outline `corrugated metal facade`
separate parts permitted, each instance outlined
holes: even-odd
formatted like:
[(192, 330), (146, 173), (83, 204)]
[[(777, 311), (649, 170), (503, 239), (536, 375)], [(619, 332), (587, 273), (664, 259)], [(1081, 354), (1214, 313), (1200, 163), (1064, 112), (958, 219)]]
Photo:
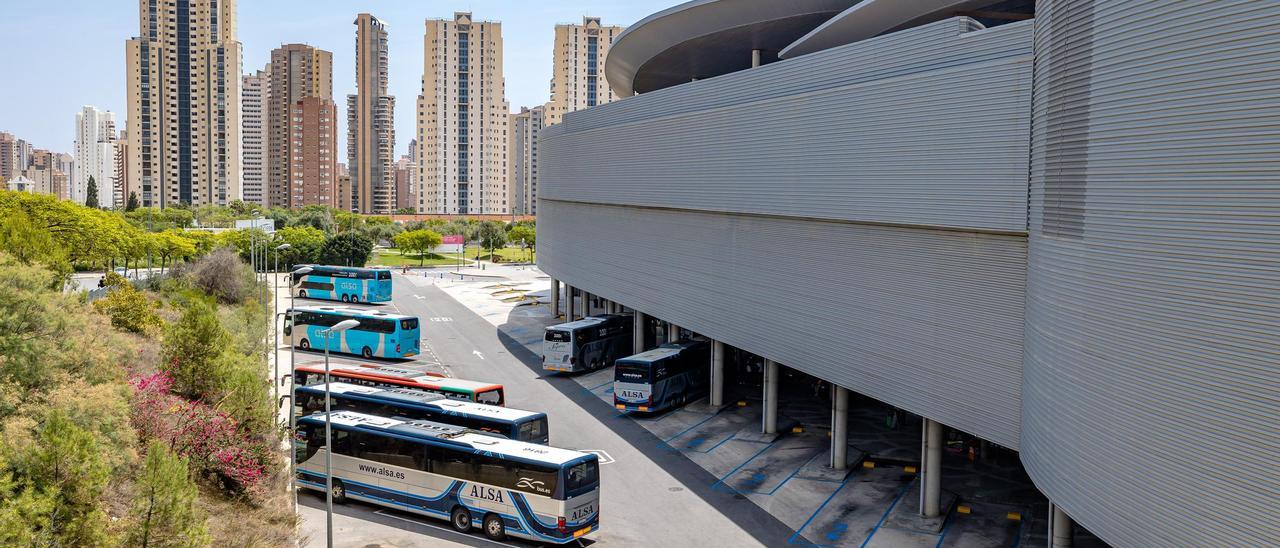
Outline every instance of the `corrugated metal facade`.
[(1038, 486), (1078, 522), (1112, 544), (1128, 546), (1280, 546), (1280, 225), (1280, 2), (1212, 0), (1125, 2), (1043, 0), (1038, 3), (1030, 253), (1022, 446), (1023, 463)]
[(1032, 48), (1029, 22), (968, 34), (975, 24), (967, 18), (959, 18), (849, 46), (652, 93), (568, 116), (562, 127), (543, 136), (542, 197), (548, 199), (936, 227), (1025, 232), (1028, 157)]
[(539, 208), (539, 264), (545, 272), (570, 284), (714, 338), (1016, 449), (1019, 428), (1025, 247), (1025, 237), (789, 219), (562, 202), (544, 199)]

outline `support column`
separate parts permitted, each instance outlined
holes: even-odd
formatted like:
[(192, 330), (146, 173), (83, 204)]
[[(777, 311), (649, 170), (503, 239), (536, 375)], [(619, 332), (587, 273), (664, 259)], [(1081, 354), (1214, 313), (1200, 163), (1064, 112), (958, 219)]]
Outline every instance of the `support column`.
[(671, 343), (676, 342), (679, 338), (679, 327), (675, 324), (667, 321), (666, 343)]
[(591, 294), (583, 290), (581, 293), (581, 302), (582, 318), (592, 315), (591, 298)]
[(633, 316), (633, 354), (638, 354), (646, 350), (645, 344), (647, 320), (647, 316), (643, 313), (636, 310)]
[(771, 360), (764, 360), (763, 404), (762, 433), (767, 434), (776, 434), (777, 428), (779, 365)]
[(1055, 504), (1051, 504), (1050, 529), (1051, 548), (1071, 548), (1073, 544), (1074, 522), (1060, 507)]
[(833, 413), (831, 447), (832, 468), (836, 470), (843, 470), (847, 468), (848, 434), (848, 405), (849, 391), (843, 387), (833, 384), (832, 388), (833, 404)]
[(725, 350), (723, 342), (718, 341), (712, 341), (711, 352), (711, 360), (710, 391), (709, 402), (711, 406), (716, 407), (723, 405), (724, 381), (724, 354)]
[(759, 67), (761, 64), (761, 55), (762, 51), (759, 49), (753, 49), (751, 53), (751, 68)]
[(923, 422), (923, 442), (921, 490), (921, 511), (923, 516), (930, 518), (938, 516), (940, 512), (941, 500), (940, 482), (941, 478), (941, 461), (943, 440), (941, 423), (925, 418)]
[(551, 312), (554, 318), (558, 318), (560, 315), (560, 283), (558, 279), (551, 278)]
[(575, 320), (576, 309), (575, 297), (576, 289), (572, 286), (566, 284), (566, 321), (571, 322)]

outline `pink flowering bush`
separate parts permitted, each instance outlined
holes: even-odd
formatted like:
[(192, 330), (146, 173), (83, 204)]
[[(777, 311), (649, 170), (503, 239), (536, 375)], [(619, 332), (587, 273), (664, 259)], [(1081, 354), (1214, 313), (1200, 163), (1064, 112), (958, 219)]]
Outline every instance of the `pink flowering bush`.
[(130, 420), (144, 443), (155, 440), (165, 443), (176, 454), (189, 458), (193, 466), (205, 472), (215, 474), (235, 490), (254, 493), (267, 473), (265, 463), (269, 457), (268, 452), (262, 444), (243, 435), (232, 417), (200, 401), (189, 401), (171, 392), (174, 386), (173, 378), (164, 371), (148, 375), (134, 376), (129, 383), (135, 388)]

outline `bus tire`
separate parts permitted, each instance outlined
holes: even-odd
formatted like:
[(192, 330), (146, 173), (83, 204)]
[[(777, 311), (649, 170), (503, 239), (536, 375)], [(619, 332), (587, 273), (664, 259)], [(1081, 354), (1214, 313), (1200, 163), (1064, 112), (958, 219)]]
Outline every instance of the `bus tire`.
[(504, 520), (498, 515), (492, 513), (485, 516), (483, 523), (483, 531), (486, 537), (495, 541), (503, 541), (506, 537)]
[(331, 490), (333, 502), (337, 504), (345, 504), (347, 500), (345, 490), (345, 486), (340, 479), (333, 479)]
[(307, 298), (307, 294), (305, 289), (300, 289), (298, 292), (298, 297), (301, 298)]
[(298, 345), (299, 347), (300, 348), (305, 350), (310, 349), (310, 344), (308, 339), (306, 338), (302, 338)]
[(341, 301), (345, 303), (348, 302), (350, 302), (349, 296), (345, 294), (344, 293), (341, 297)]
[(354, 303), (359, 303), (359, 295), (353, 295), (355, 294), (351, 295), (351, 302)]
[(471, 513), (463, 506), (459, 505), (454, 507), (451, 513), (450, 521), (453, 528), (460, 533), (469, 533), (472, 527), (472, 520)]
[(371, 348), (367, 346), (364, 346), (361, 352), (362, 357), (368, 359), (373, 357), (373, 354)]

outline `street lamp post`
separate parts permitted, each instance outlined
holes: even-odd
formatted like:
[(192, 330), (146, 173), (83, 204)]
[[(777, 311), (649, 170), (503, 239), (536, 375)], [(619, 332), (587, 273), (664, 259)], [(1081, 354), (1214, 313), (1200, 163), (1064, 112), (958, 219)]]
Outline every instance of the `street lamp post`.
[(272, 325), (275, 333), (275, 340), (273, 370), (274, 374), (273, 381), (273, 391), (275, 394), (275, 399), (279, 400), (279, 354), (278, 350), (279, 338), (279, 328), (280, 314), (278, 310), (278, 297), (275, 293), (278, 289), (278, 275), (279, 271), (278, 267), (279, 251), (292, 247), (287, 242), (276, 247), (275, 260), (272, 277), (271, 291), (272, 311), (275, 321)]
[[(304, 267), (292, 272), (289, 282), (290, 306), (288, 313), (290, 328), (290, 344), (291, 348), (289, 376), (290, 382), (290, 401), (292, 406), (294, 400), (296, 375), (295, 363), (296, 353), (296, 347), (292, 341), (292, 330), (296, 323), (296, 310), (294, 304), (293, 277), (298, 276), (303, 276), (312, 271), (312, 267)], [(296, 451), (290, 450), (290, 483), (296, 480)], [(289, 434), (292, 441), (296, 435), (296, 413), (290, 408), (289, 418), (290, 422)], [(293, 506), (296, 515), (297, 505), (296, 489), (294, 489)]]
[(327, 548), (333, 548), (333, 494), (331, 460), (332, 451), (331, 438), (331, 387), (329, 358), (331, 335), (339, 332), (339, 341), (341, 341), (341, 332), (360, 325), (360, 321), (349, 319), (338, 323), (332, 327), (323, 331), (325, 338), (325, 443), (326, 453), (325, 460), (326, 480)]

